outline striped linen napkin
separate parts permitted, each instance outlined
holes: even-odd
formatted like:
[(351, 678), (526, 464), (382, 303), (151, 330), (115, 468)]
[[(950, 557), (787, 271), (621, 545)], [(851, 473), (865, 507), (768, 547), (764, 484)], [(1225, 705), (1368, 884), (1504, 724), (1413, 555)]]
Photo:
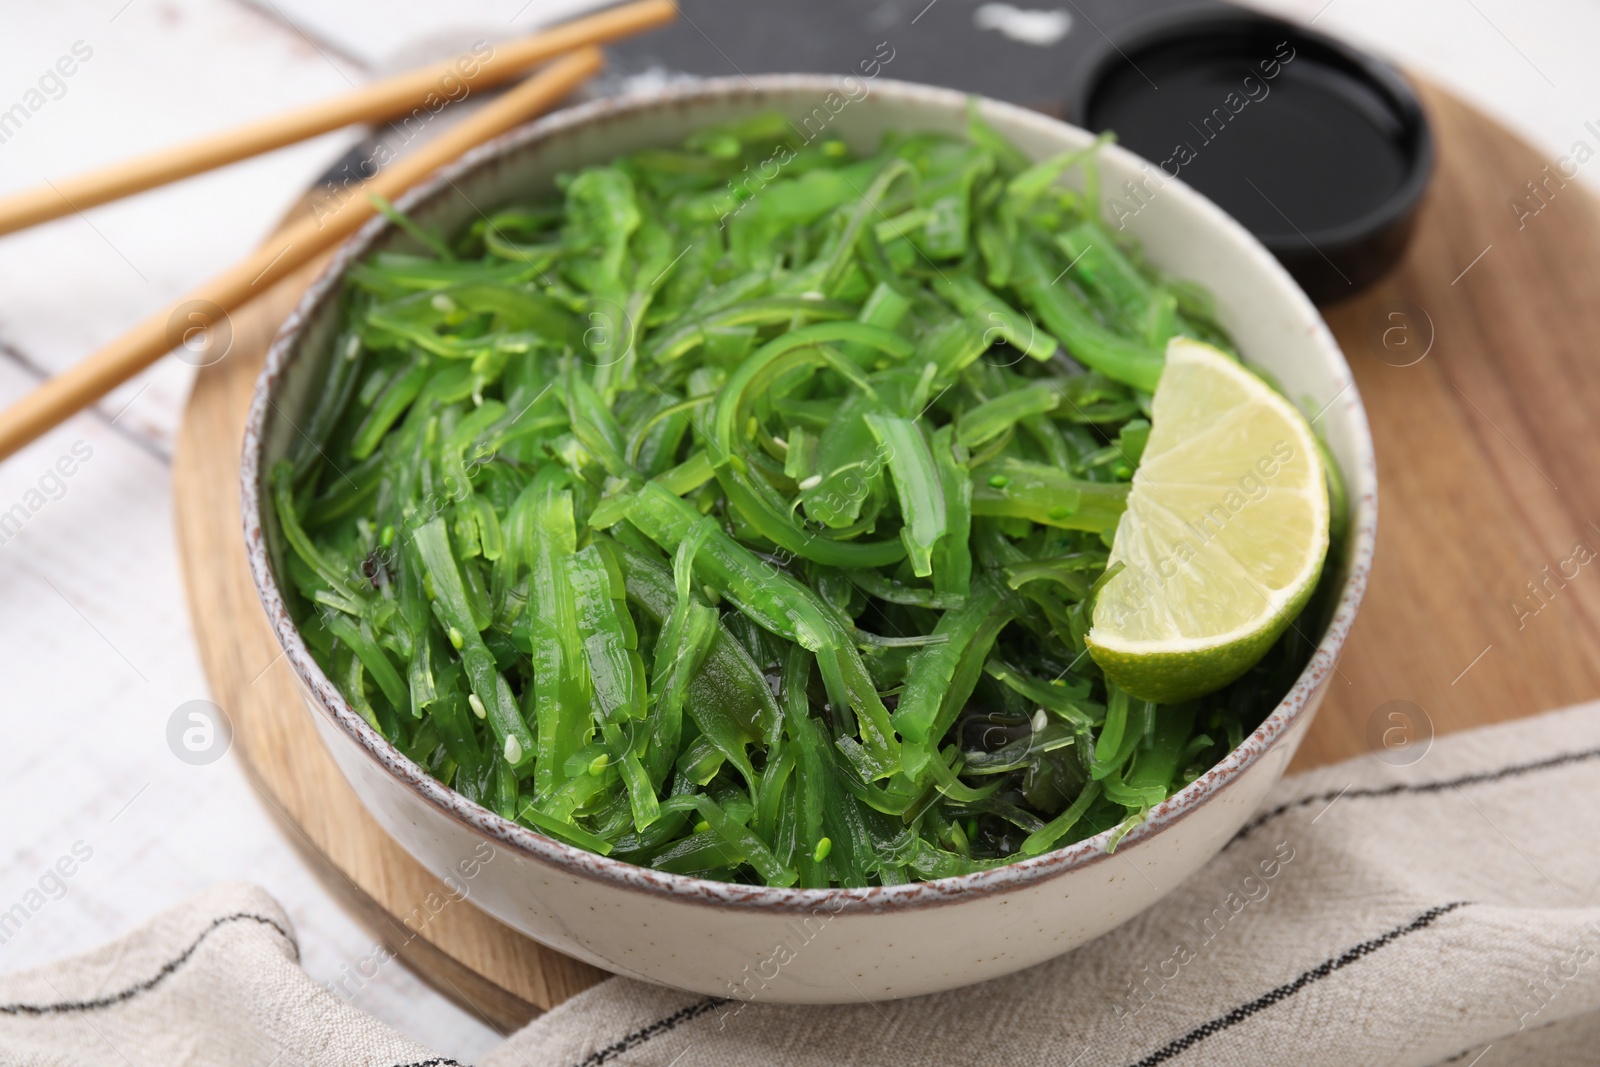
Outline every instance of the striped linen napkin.
[[(881, 1065), (896, 1063), (1152, 1067), (1156, 1065), (1595, 1064), (1600, 1055), (1600, 703), (1444, 737), (1404, 768), (1366, 757), (1283, 780), (1266, 806), (1211, 863), (1134, 921), (1055, 961), (965, 990), (891, 1003), (806, 1007), (717, 1000), (615, 978), (531, 1023), (485, 1059), (481, 1067), (694, 1067), (701, 1064)], [(299, 969), (289, 921), (266, 893), (250, 886), (222, 886), (206, 892), (111, 946), (42, 969), (0, 978), (0, 1064), (415, 1065), (455, 1064), (400, 1037), (311, 980)]]

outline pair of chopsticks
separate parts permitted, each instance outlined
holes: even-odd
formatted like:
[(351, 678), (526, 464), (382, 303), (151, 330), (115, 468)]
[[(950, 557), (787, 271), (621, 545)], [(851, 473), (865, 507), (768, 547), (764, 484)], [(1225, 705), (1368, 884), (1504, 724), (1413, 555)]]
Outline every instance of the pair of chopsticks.
[(554, 61), (361, 185), (337, 205), (283, 229), (251, 256), (182, 297), (0, 413), (0, 461), (100, 398), (177, 347), (192, 330), (208, 328), (354, 232), (377, 212), (373, 196), (390, 200), (468, 150), (551, 108), (603, 67), (603, 58), (596, 45), (665, 24), (677, 14), (673, 0), (641, 0), (495, 47), (490, 56), (469, 63), (452, 60), (389, 79), (323, 103), (301, 108), (225, 133), (0, 200), (0, 235), (69, 214), (356, 123), (382, 121), (410, 112), (446, 86), (465, 85), (470, 92), (505, 82), (538, 63)]

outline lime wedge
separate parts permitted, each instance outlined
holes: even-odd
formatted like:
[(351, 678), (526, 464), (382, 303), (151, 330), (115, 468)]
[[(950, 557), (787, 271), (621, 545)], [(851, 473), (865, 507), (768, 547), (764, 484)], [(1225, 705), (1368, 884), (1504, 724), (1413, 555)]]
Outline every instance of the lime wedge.
[(1125, 565), (1099, 591), (1087, 640), (1090, 653), (1109, 679), (1139, 699), (1171, 704), (1203, 695), (1232, 682), (1258, 661), (1306, 604), (1318, 580), (1328, 548), (1329, 502), (1321, 455), (1308, 422), (1292, 404), (1229, 356), (1207, 344), (1177, 337), (1168, 346), (1165, 366), (1153, 397), (1151, 433), (1114, 538), (1109, 561)]

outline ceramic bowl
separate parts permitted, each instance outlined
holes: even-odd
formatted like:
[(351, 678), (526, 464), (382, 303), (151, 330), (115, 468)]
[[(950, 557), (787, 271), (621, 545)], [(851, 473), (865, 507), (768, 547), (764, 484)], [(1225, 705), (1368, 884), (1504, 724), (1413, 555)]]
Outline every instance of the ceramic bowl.
[[(1336, 606), (1309, 664), (1270, 717), (1206, 775), (1158, 806), (1108, 854), (1106, 835), (983, 873), (905, 886), (825, 890), (734, 885), (659, 872), (578, 850), (508, 821), (452, 792), (398, 752), (351, 709), (308, 651), (283, 602), (281, 538), (263, 492), (264, 474), (293, 444), (331, 357), (343, 275), (354, 263), (379, 250), (417, 250), (405, 234), (379, 218), (345, 244), (284, 325), (268, 355), (247, 424), (242, 466), (243, 519), (250, 561), (261, 598), (327, 747), (372, 814), (418, 861), (507, 925), (574, 957), (637, 979), (743, 1000), (823, 1003), (906, 997), (968, 985), (1052, 958), (1137, 915), (1216, 854), (1258, 807), (1294, 754), (1322, 698), (1364, 590), (1373, 551), (1376, 514), (1375, 464), (1365, 414), (1345, 360), (1311, 303), (1267, 251), (1217, 207), (1176, 181), (1167, 181), (1126, 224), (1127, 233), (1162, 270), (1209, 287), (1223, 323), (1248, 359), (1268, 370), (1315, 421), (1348, 480), (1352, 529), (1332, 567), (1340, 587)], [(603, 99), (551, 115), (482, 148), (405, 196), (399, 205), (426, 227), (454, 233), (496, 207), (547, 193), (556, 174), (646, 147), (674, 145), (699, 128), (777, 109), (790, 115), (803, 135), (833, 134), (866, 151), (888, 130), (962, 132), (969, 100), (961, 93), (918, 85), (806, 75), (707, 80), (628, 97)], [(1085, 131), (1017, 107), (981, 100), (982, 115), (1032, 157), (1041, 158), (1090, 142)], [(1150, 164), (1111, 147), (1100, 157), (1106, 189), (1144, 180)]]

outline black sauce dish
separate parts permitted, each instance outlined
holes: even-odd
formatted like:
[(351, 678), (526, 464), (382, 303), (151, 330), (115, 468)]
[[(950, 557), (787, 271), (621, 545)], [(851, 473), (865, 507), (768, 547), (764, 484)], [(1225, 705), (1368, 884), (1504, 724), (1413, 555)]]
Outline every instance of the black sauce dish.
[(1106, 192), (1111, 223), (1141, 208), (1168, 181), (1181, 178), (1242, 222), (1278, 258), (1317, 304), (1331, 304), (1354, 295), (1392, 269), (1404, 252), (1434, 165), (1434, 139), (1416, 92), (1394, 67), (1320, 32), (1252, 12), (1209, 6), (1169, 10), (1114, 30), (1105, 47), (1081, 66), (1069, 106), (1070, 121), (1093, 131), (1113, 130), (1122, 145), (1153, 162), (1146, 181)]

